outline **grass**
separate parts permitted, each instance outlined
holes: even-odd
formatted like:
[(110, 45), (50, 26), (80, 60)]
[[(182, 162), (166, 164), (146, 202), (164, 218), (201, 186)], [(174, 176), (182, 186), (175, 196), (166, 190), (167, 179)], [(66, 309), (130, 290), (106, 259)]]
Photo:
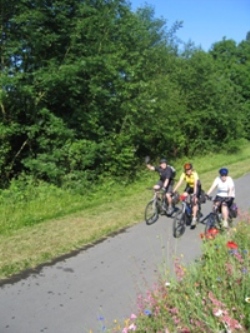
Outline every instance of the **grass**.
[[(41, 264), (50, 262), (55, 258), (90, 245), (104, 238), (113, 233), (144, 220), (144, 211), (146, 203), (152, 197), (152, 192), (145, 190), (156, 182), (158, 177), (155, 173), (143, 169), (140, 180), (128, 187), (112, 183), (108, 184), (106, 188), (87, 195), (77, 195), (51, 187), (44, 187), (43, 183), (37, 189), (28, 184), (29, 191), (27, 195), (25, 191), (19, 188), (13, 190), (15, 197), (9, 192), (2, 193), (0, 207), (1, 220), (0, 225), (0, 279), (5, 279), (28, 268), (34, 268)], [(229, 167), (231, 175), (236, 178), (250, 171), (250, 145), (245, 145), (238, 154), (230, 155), (226, 154), (212, 155), (194, 158), (192, 161), (200, 176), (204, 189), (208, 189), (217, 172), (218, 168), (225, 165)], [(173, 164), (177, 167), (177, 176), (179, 176), (184, 159)]]
[(170, 277), (166, 274), (159, 277), (159, 282), (144, 295), (138, 297), (138, 309), (122, 325), (118, 323), (108, 331), (113, 333), (118, 332), (126, 333), (134, 331), (138, 333), (152, 332), (163, 333), (221, 333), (250, 332), (250, 281), (249, 277), (250, 269), (250, 215), (241, 217), (242, 222), (225, 234), (221, 234), (209, 240), (204, 241), (202, 255), (199, 262), (187, 267), (182, 264), (181, 258), (175, 258), (175, 277)]

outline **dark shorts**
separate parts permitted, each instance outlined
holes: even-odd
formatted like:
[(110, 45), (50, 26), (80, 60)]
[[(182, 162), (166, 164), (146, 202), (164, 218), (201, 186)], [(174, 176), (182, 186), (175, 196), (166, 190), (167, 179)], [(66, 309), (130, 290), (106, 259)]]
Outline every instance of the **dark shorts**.
[[(185, 192), (186, 192), (190, 195), (194, 193), (194, 188), (193, 188), (188, 185), (187, 185), (184, 191)], [(200, 197), (201, 191), (201, 184), (200, 184), (198, 185), (197, 186), (197, 192), (196, 194), (198, 199)]]
[[(173, 179), (171, 180), (170, 181), (166, 189), (166, 193), (172, 193), (173, 191), (174, 181)], [(161, 189), (163, 186), (164, 182), (160, 180), (159, 180), (156, 185), (159, 185)]]
[(234, 200), (234, 198), (226, 199), (228, 200), (224, 201), (225, 199), (225, 197), (216, 196), (214, 200), (215, 203), (219, 203), (219, 207), (220, 207), (222, 203), (226, 205), (227, 205), (228, 208), (230, 208)]

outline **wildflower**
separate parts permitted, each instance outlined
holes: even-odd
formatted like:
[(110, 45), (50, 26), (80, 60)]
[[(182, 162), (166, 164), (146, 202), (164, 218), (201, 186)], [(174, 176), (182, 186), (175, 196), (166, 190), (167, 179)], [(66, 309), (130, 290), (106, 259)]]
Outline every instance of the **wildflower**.
[(214, 308), (213, 313), (216, 317), (219, 317), (223, 315), (223, 311), (220, 309), (215, 309)]
[(246, 297), (245, 300), (245, 302), (250, 303), (250, 297)]
[(131, 314), (130, 317), (131, 320), (133, 320), (137, 318), (138, 317), (134, 314)]
[(135, 331), (136, 330), (136, 326), (133, 322), (129, 327), (130, 332), (131, 331)]
[(179, 324), (181, 320), (175, 316), (173, 318), (175, 325), (178, 325)]
[(178, 310), (175, 306), (174, 308), (172, 308), (168, 311), (172, 314), (178, 314)]
[(184, 327), (185, 328), (182, 328), (180, 332), (183, 333), (191, 333), (191, 332), (188, 328)]
[(217, 228), (212, 228), (208, 230), (207, 233), (215, 236), (216, 235), (220, 232), (219, 231)]
[(248, 272), (247, 268), (243, 267), (242, 270), (241, 270), (243, 274), (247, 274)]
[(171, 286), (170, 285), (170, 282), (166, 282), (165, 285), (167, 287)]
[(210, 291), (208, 294), (208, 296), (210, 300), (215, 306), (219, 307), (223, 306), (223, 303), (216, 299), (212, 292)]
[(231, 241), (228, 241), (227, 243), (227, 247), (231, 249), (237, 249), (238, 247), (238, 246), (235, 242)]
[(147, 309), (145, 309), (144, 312), (145, 315), (149, 316), (153, 315), (152, 314), (151, 310)]
[(238, 250), (237, 252), (237, 249), (230, 249), (228, 252), (228, 253), (233, 255), (237, 254)]
[(205, 238), (205, 234), (204, 233), (200, 233), (200, 238), (203, 239)]
[(242, 327), (240, 323), (236, 320), (232, 318), (228, 315), (227, 314), (223, 316), (222, 320), (224, 323), (227, 330), (229, 331), (229, 329), (241, 329)]
[(185, 269), (186, 271), (185, 267), (184, 267), (180, 264), (180, 260), (179, 259), (175, 259), (174, 264), (175, 269), (175, 273), (177, 277), (178, 282), (179, 281), (183, 279), (181, 278), (183, 278), (185, 274)]

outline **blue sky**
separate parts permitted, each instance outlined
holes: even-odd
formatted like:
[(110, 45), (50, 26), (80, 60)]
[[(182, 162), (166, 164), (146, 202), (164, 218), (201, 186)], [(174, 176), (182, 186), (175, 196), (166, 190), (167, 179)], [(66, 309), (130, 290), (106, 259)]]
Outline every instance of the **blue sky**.
[(225, 37), (227, 39), (233, 39), (238, 43), (246, 39), (247, 32), (250, 31), (250, 0), (146, 0), (130, 0), (132, 10), (136, 10), (137, 8), (145, 5), (145, 3), (150, 4), (155, 10), (155, 17), (158, 18), (162, 17), (167, 20), (167, 27), (170, 28), (175, 21), (183, 21), (183, 26), (176, 34), (176, 36), (185, 42), (191, 41), (195, 43), (196, 46), (201, 46), (205, 52), (209, 50), (213, 43), (220, 41)]

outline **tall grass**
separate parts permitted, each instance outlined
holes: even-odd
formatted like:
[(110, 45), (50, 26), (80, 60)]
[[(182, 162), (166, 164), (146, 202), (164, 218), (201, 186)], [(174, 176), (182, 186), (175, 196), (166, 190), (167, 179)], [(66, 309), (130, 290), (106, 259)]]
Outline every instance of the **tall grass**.
[(204, 241), (202, 255), (199, 262), (187, 267), (182, 264), (181, 258), (175, 258), (175, 277), (161, 276), (158, 283), (143, 296), (138, 296), (138, 309), (127, 319), (123, 325), (117, 324), (109, 331), (126, 333), (134, 331), (141, 333), (149, 332), (166, 333), (221, 333), (250, 332), (250, 241), (250, 216), (244, 216), (239, 224), (228, 233), (209, 240)]

